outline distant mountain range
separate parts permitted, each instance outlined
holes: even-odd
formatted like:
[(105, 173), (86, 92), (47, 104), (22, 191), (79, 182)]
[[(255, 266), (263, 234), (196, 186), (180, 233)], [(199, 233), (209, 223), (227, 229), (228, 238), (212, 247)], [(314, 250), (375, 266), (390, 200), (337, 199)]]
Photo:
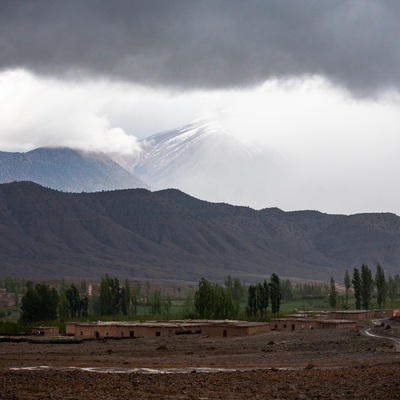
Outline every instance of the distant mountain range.
[(286, 179), (287, 161), (279, 154), (271, 150), (260, 150), (245, 144), (219, 126), (214, 120), (200, 119), (191, 122), (177, 129), (160, 133), (149, 137), (140, 142), (142, 152), (131, 156), (90, 152), (65, 148), (40, 148), (24, 153), (14, 153), (0, 152), (0, 183), (12, 181), (32, 181), (47, 187), (67, 192), (89, 192), (130, 188), (146, 188), (153, 190), (176, 188), (195, 197), (210, 201), (227, 203), (262, 208), (267, 204), (276, 204), (274, 200), (276, 193), (286, 194), (285, 187), (291, 187), (291, 183)]
[(332, 276), (341, 282), (345, 270), (367, 263), (372, 267), (379, 261), (388, 275), (398, 273), (400, 254), (400, 218), (393, 214), (361, 214), (349, 216), (323, 214), (315, 211), (285, 212), (275, 208), (257, 211), (250, 208), (201, 201), (176, 190), (149, 191), (145, 189), (135, 189), (90, 193), (65, 193), (48, 189), (30, 182), (15, 182), (0, 185), (0, 276), (15, 275), (46, 278), (53, 277), (86, 277), (98, 278), (105, 273), (122, 278), (197, 281), (203, 276), (213, 280), (224, 280), (228, 275), (237, 276), (246, 282), (258, 281), (275, 272), (280, 276), (294, 279), (327, 280)]
[(129, 188), (148, 187), (143, 182), (104, 154), (96, 152), (88, 152), (66, 148), (47, 148), (43, 147), (25, 153), (13, 152), (0, 152), (0, 182), (19, 181), (32, 181), (47, 187), (68, 192), (89, 192)]

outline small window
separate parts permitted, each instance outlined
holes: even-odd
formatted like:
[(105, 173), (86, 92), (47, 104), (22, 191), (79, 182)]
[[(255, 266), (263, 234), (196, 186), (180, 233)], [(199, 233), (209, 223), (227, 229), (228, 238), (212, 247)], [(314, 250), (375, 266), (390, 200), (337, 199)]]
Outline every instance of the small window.
[(81, 330), (80, 335), (83, 336), (83, 331), (82, 332)]
[(161, 336), (161, 334), (158, 330), (155, 334), (155, 336), (158, 336), (156, 337)]

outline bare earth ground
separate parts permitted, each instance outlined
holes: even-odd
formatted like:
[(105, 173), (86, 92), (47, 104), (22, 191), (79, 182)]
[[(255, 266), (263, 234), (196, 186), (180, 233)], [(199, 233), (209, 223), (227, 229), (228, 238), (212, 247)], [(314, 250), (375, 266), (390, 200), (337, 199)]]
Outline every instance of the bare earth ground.
[[(382, 328), (372, 328), (371, 332), (387, 338), (369, 337), (356, 330), (323, 330), (284, 332), (272, 332), (249, 337), (233, 338), (218, 338), (195, 335), (116, 340), (90, 341), (72, 344), (18, 343), (0, 342), (0, 399), (204, 399), (389, 399), (400, 399), (400, 353), (394, 338), (400, 339), (400, 324), (388, 320)], [(154, 369), (153, 373), (139, 368)]]

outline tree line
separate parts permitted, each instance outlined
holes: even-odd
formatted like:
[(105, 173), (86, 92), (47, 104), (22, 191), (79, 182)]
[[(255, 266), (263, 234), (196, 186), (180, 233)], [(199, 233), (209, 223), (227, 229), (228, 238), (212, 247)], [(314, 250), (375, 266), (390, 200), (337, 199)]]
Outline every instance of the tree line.
[(224, 286), (218, 283), (210, 283), (207, 279), (203, 278), (199, 281), (197, 289), (194, 295), (194, 300), (195, 316), (199, 318), (212, 319), (233, 319), (237, 317), (240, 309), (240, 305), (243, 294), (242, 284), (238, 278), (232, 278), (229, 276)]
[(262, 320), (266, 319), (269, 306), (271, 306), (271, 313), (275, 316), (279, 315), (282, 297), (280, 278), (273, 272), (268, 283), (266, 279), (261, 283), (249, 285), (248, 290), (247, 304), (246, 313), (249, 318), (253, 318), (258, 316)]
[[(329, 282), (312, 282), (292, 283), (289, 279), (282, 280), (274, 273), (268, 278), (259, 283), (245, 284), (235, 277), (228, 276), (223, 284), (211, 282), (204, 278), (200, 280), (197, 286), (181, 305), (181, 318), (238, 319), (265, 320), (268, 314), (279, 315), (281, 302), (314, 300), (321, 299), (332, 308), (351, 309), (370, 309), (373, 304), (383, 309), (389, 301), (393, 304), (399, 298), (400, 284), (399, 274), (386, 279), (384, 271), (380, 264), (376, 265), (375, 274), (365, 263), (359, 268), (354, 268), (351, 275), (348, 271), (345, 272), (342, 284), (337, 284), (332, 276)], [(122, 282), (105, 274), (89, 296), (87, 283), (83, 280), (80, 284), (61, 282), (57, 289), (45, 284), (11, 278), (0, 280), (0, 286), (19, 294), (24, 291), (20, 305), (21, 309), (20, 320), (26, 322), (59, 319), (64, 322), (69, 318), (109, 317), (114, 319), (118, 317), (134, 318), (140, 313), (144, 315), (170, 317), (172, 299), (170, 295), (163, 295), (160, 289), (152, 289), (148, 281), (143, 285), (139, 282), (132, 283), (127, 280)]]
[(58, 290), (44, 283), (35, 284), (31, 281), (26, 282), (26, 291), (22, 297), (20, 322), (30, 322), (60, 319), (62, 322), (70, 318), (88, 318), (89, 316), (116, 317), (120, 316), (133, 317), (137, 315), (138, 306), (142, 306), (151, 316), (169, 315), (172, 298), (168, 295), (163, 297), (160, 289), (151, 290), (150, 283), (147, 281), (144, 292), (139, 281), (133, 288), (128, 279), (121, 284), (117, 278), (112, 278), (106, 273), (101, 279), (98, 289), (94, 289), (89, 298), (87, 282), (83, 280), (79, 286), (74, 283), (67, 284), (63, 279)]
[(271, 305), (271, 311), (273, 315), (278, 315), (282, 298), (279, 277), (273, 272), (268, 283), (265, 279), (262, 283), (248, 285), (246, 291), (246, 286), (237, 278), (228, 277), (224, 286), (218, 283), (212, 283), (203, 277), (200, 281), (194, 296), (195, 315), (199, 318), (212, 319), (234, 319), (238, 317), (241, 310), (241, 304), (246, 296), (245, 316), (249, 319), (254, 319), (258, 318), (264, 320), (267, 318), (267, 310)]
[[(349, 309), (350, 293), (352, 290), (354, 297), (354, 305), (357, 310), (362, 309), (369, 310), (371, 306), (371, 302), (374, 295), (376, 296), (376, 303), (378, 308), (383, 308), (386, 306), (387, 294), (391, 292), (391, 300), (393, 303), (397, 295), (398, 287), (395, 280), (390, 277), (386, 282), (384, 270), (381, 265), (377, 263), (374, 277), (367, 264), (362, 264), (361, 268), (354, 268), (353, 271), (352, 278), (347, 270), (345, 272), (343, 281), (344, 289), (344, 300), (343, 309)], [(334, 279), (331, 276), (329, 295), (329, 303), (332, 308), (336, 308), (337, 304), (338, 293)]]

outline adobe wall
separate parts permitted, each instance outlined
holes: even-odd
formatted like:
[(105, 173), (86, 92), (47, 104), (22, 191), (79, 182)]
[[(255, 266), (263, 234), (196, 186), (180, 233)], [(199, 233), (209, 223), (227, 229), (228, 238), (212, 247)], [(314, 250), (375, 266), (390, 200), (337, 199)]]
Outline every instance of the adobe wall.
[(139, 326), (133, 326), (130, 328), (134, 333), (133, 337), (152, 337), (157, 336), (174, 335), (176, 330), (177, 329), (170, 326), (141, 326), (137, 325)]
[(75, 335), (75, 327), (76, 323), (67, 322), (66, 325), (66, 335)]
[(373, 318), (373, 313), (372, 311), (360, 310), (354, 310), (348, 311), (333, 311), (329, 314), (329, 318), (335, 319), (350, 320), (358, 320), (362, 319)]
[(208, 336), (219, 337), (227, 337), (244, 336), (248, 335), (248, 331), (247, 328), (239, 327), (235, 327), (224, 325), (204, 325), (201, 331), (202, 335)]
[(266, 332), (270, 330), (268, 323), (254, 324), (215, 324), (211, 323), (202, 326), (202, 334), (207, 336), (222, 337), (235, 337), (251, 335)]
[(250, 326), (248, 328), (248, 334), (250, 335), (255, 334), (262, 333), (270, 331), (270, 324), (268, 323), (264, 323), (266, 324)]
[(386, 309), (382, 310), (374, 310), (374, 318), (389, 318), (393, 316), (394, 316), (394, 310), (390, 309)]
[(378, 318), (389, 318), (393, 316), (394, 312), (390, 309), (385, 309), (383, 310), (357, 310), (335, 311), (331, 312), (329, 316), (334, 319), (359, 320), (361, 319)]
[(358, 326), (357, 325), (356, 321), (346, 320), (342, 320), (338, 321), (334, 320), (329, 321), (327, 320), (320, 320), (322, 321), (317, 321), (317, 329), (354, 329)]
[(275, 319), (271, 320), (270, 325), (271, 330), (309, 330), (317, 328), (317, 321), (313, 319), (301, 319), (296, 318), (292, 319)]
[(42, 336), (53, 335), (59, 335), (59, 328), (57, 327), (32, 327), (29, 329), (30, 335), (38, 335)]

